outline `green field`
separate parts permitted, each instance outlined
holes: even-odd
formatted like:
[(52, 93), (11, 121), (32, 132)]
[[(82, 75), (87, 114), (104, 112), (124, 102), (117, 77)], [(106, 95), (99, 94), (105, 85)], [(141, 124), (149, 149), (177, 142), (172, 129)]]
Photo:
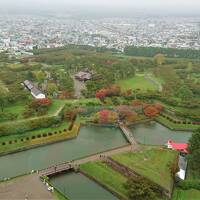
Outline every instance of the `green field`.
[(143, 176), (160, 185), (168, 190), (171, 190), (173, 180), (172, 180), (169, 166), (176, 158), (177, 153), (173, 151), (170, 151), (162, 149), (151, 149), (149, 150), (145, 150), (140, 152), (134, 153), (128, 152), (130, 153), (125, 153), (112, 156), (113, 159), (132, 169), (139, 174)]
[[(18, 121), (19, 119), (23, 119), (23, 114), (26, 109), (27, 104), (23, 103), (19, 103), (17, 104), (10, 105), (7, 107), (5, 107), (4, 111), (5, 113), (9, 113), (16, 114), (17, 116)], [(53, 102), (51, 106), (50, 106), (48, 110), (47, 115), (51, 115), (55, 113), (56, 113), (57, 109), (58, 111), (60, 107), (65, 104), (65, 101), (59, 100), (53, 100)], [(30, 115), (30, 119), (32, 117), (35, 117), (35, 115), (31, 116)], [(7, 122), (5, 121), (4, 121), (2, 122)]]
[(125, 189), (123, 185), (125, 184), (127, 180), (124, 176), (119, 173), (115, 171), (111, 168), (105, 164), (101, 162), (90, 162), (80, 166), (80, 169), (90, 176), (94, 177), (96, 179), (109, 188), (113, 191), (114, 191), (118, 193), (126, 199), (127, 199), (127, 190)]
[(174, 191), (172, 200), (199, 200), (200, 198), (200, 191), (198, 190), (192, 189), (188, 190), (184, 190), (178, 189), (176, 188)]
[(136, 76), (130, 79), (124, 80), (117, 82), (117, 86), (118, 85), (120, 86), (122, 90), (126, 90), (130, 89), (134, 90), (139, 89), (142, 91), (145, 91), (150, 90), (155, 91), (157, 89), (155, 85), (151, 82), (145, 79), (145, 77), (143, 75), (141, 76), (136, 75)]

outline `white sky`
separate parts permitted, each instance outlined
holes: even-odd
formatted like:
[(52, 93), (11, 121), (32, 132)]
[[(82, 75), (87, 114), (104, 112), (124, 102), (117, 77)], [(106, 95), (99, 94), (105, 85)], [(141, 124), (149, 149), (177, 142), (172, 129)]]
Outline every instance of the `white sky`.
[(81, 5), (98, 5), (115, 6), (119, 6), (123, 5), (128, 4), (128, 6), (139, 6), (143, 7), (156, 6), (174, 6), (179, 5), (180, 7), (187, 6), (195, 7), (199, 6), (200, 8), (200, 0), (0, 0), (0, 5), (17, 5), (21, 4), (38, 5), (40, 4), (45, 5), (64, 5), (72, 4)]
[(135, 9), (156, 10), (161, 12), (164, 11), (169, 11), (170, 12), (171, 10), (179, 12), (183, 12), (193, 13), (193, 11), (196, 11), (196, 13), (200, 13), (200, 0), (0, 0), (0, 10), (3, 9), (8, 9), (6, 10), (13, 9), (28, 8), (29, 10), (33, 10), (37, 8), (43, 9), (68, 8), (71, 6), (84, 7), (84, 8), (88, 6), (91, 7), (95, 7), (100, 10), (102, 8), (107, 8), (111, 9), (111, 11), (116, 9), (120, 10), (130, 9), (128, 10)]

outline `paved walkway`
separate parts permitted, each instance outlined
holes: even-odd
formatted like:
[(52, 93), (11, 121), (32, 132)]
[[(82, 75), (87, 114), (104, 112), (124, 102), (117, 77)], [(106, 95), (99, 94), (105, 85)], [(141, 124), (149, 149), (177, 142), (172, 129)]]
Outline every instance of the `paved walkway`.
[(52, 193), (47, 190), (47, 186), (44, 185), (40, 180), (37, 174), (31, 174), (33, 175), (29, 175), (16, 178), (9, 181), (4, 182), (0, 183), (0, 199), (3, 200), (22, 200), (26, 199), (31, 200), (53, 200), (55, 199)]

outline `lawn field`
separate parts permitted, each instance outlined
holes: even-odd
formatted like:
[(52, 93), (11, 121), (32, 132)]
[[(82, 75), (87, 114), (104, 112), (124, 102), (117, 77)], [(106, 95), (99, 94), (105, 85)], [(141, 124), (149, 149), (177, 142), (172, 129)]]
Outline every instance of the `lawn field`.
[(146, 79), (145, 78), (142, 74), (142, 76), (136, 75), (136, 76), (130, 79), (124, 80), (117, 82), (117, 86), (118, 84), (121, 88), (121, 89), (125, 91), (126, 90), (130, 89), (134, 90), (139, 89), (142, 91), (146, 91), (149, 90), (153, 91), (157, 90), (156, 86), (153, 83)]
[(127, 179), (127, 178), (122, 175), (111, 168), (105, 164), (101, 162), (90, 162), (80, 166), (80, 169), (90, 176), (92, 176), (93, 177), (104, 185), (111, 189), (111, 190), (116, 192), (122, 196), (126, 199), (127, 199), (127, 191), (124, 187), (123, 185), (126, 183)]
[(136, 172), (141, 175), (160, 185), (166, 189), (171, 190), (173, 179), (172, 181), (170, 170), (170, 165), (176, 158), (177, 154), (175, 151), (171, 151), (162, 149), (159, 149), (155, 148), (157, 149), (144, 150), (140, 152), (134, 153), (131, 152), (127, 153), (119, 154), (112, 156), (113, 159), (128, 167)]
[[(6, 107), (4, 108), (4, 112), (7, 113), (15, 114), (16, 116), (16, 120), (24, 119), (23, 114), (25, 112), (27, 104), (23, 103), (17, 103), (19, 104), (14, 104)], [(65, 104), (65, 101), (59, 100), (53, 100), (53, 102), (51, 106), (50, 106), (46, 115), (53, 115), (57, 110)], [(36, 117), (38, 116), (33, 115), (28, 118)], [(1, 123), (7, 122), (7, 120), (5, 121), (0, 122)]]
[(172, 200), (199, 200), (200, 198), (200, 191), (198, 190), (192, 189), (188, 190), (184, 190), (178, 189), (176, 188), (174, 191)]

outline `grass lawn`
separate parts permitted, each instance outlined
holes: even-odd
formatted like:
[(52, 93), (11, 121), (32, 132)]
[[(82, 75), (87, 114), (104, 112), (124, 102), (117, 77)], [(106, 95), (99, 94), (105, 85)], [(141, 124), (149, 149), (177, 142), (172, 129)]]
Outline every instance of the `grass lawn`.
[(116, 83), (122, 88), (120, 89), (124, 90), (133, 89), (131, 90), (139, 89), (143, 91), (151, 90), (153, 91), (157, 90), (157, 89), (153, 83), (147, 80), (146, 80), (144, 76), (140, 76), (136, 75), (135, 77), (125, 80), (123, 80)]
[(173, 196), (172, 200), (199, 200), (200, 198), (200, 191), (198, 190), (193, 189), (187, 190), (183, 190), (176, 188), (175, 189), (173, 195)]
[(112, 156), (112, 158), (133, 170), (143, 176), (160, 185), (168, 190), (171, 190), (173, 180), (172, 180), (169, 166), (176, 158), (177, 153), (175, 151), (171, 151), (162, 149), (154, 148), (155, 149), (145, 150), (135, 153), (130, 152), (128, 153), (124, 153)]
[(59, 110), (59, 108), (63, 106), (65, 103), (63, 100), (53, 100), (52, 103), (52, 105), (50, 106), (47, 114), (50, 115), (54, 115), (52, 114), (56, 113), (57, 110)]
[[(11, 105), (5, 108), (4, 111), (6, 113), (8, 113), (17, 114), (17, 118), (15, 119), (17, 123), (17, 120), (24, 120), (31, 118), (33, 118), (38, 117), (35, 115), (31, 116), (25, 119), (24, 119), (23, 114), (24, 110), (25, 112), (25, 108), (27, 105), (22, 103), (18, 103), (18, 104)], [(65, 101), (61, 100), (53, 100), (53, 102), (51, 106), (50, 106), (48, 111), (46, 115), (44, 115), (44, 116), (51, 115), (55, 114), (57, 110), (59, 110), (65, 103)], [(0, 123), (7, 123), (11, 121), (13, 122), (13, 120), (7, 120), (5, 121), (1, 121)], [(43, 116), (37, 116), (39, 117), (43, 117)]]
[[(26, 147), (33, 146), (31, 145), (36, 145), (62, 140), (74, 137), (78, 134), (79, 124), (80, 123), (75, 124), (75, 125), (72, 130), (73, 131), (68, 131), (64, 132), (63, 130), (68, 128), (69, 124), (68, 122), (63, 122), (59, 127), (51, 128), (45, 128), (33, 131), (27, 132), (23, 134), (22, 134), (7, 136), (0, 137), (0, 153), (10, 151), (12, 151)], [(36, 137), (35, 139), (31, 139), (32, 136), (36, 136), (40, 134), (49, 133), (49, 132), (53, 133), (57, 130), (57, 134), (53, 134), (50, 136), (42, 137), (40, 138)], [(6, 142), (6, 145), (2, 145), (2, 142)], [(12, 141), (12, 144), (9, 144), (9, 141)], [(26, 140), (27, 137), (29, 137), (29, 140)], [(59, 131), (62, 131), (60, 134)], [(20, 140), (23, 139), (23, 141)]]
[(21, 104), (17, 103), (19, 104), (14, 104), (10, 106), (4, 108), (4, 112), (8, 113), (17, 114), (18, 115), (18, 119), (21, 118), (22, 118), (22, 114), (25, 110), (25, 107), (26, 105), (22, 103)]
[(101, 162), (90, 162), (80, 166), (80, 169), (86, 173), (87, 174), (93, 177), (112, 190), (118, 193), (126, 199), (127, 199), (127, 190), (122, 186), (126, 183), (127, 179), (127, 178), (122, 175), (111, 168), (105, 164)]

